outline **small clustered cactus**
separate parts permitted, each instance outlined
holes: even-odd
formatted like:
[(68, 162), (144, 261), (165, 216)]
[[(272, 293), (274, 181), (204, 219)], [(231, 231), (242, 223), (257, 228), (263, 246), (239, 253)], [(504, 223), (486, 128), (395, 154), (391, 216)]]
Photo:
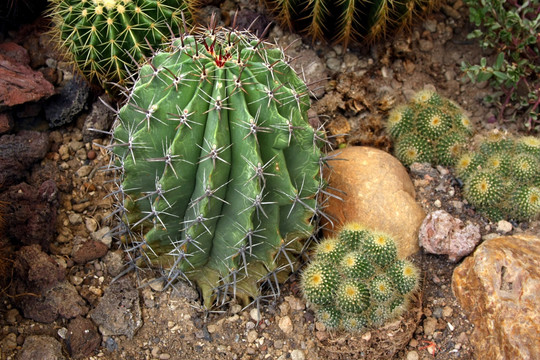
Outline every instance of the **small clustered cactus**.
[(127, 232), (124, 236), (149, 261), (166, 269), (169, 279), (182, 277), (194, 283), (200, 288), (206, 308), (235, 296), (243, 303), (260, 298), (260, 287), (265, 284), (275, 288), (279, 273), (293, 270), (295, 262), (294, 255), (300, 253), (313, 232), (319, 211), (318, 198), (324, 191), (321, 168), (326, 162), (320, 148), (325, 142), (322, 132), (311, 127), (306, 119), (310, 101), (307, 87), (293, 70), (282, 50), (264, 42), (246, 31), (229, 30), (211, 24), (209, 28), (198, 28), (172, 41), (168, 50), (158, 52), (141, 68), (127, 102), (119, 111), (113, 131), (112, 151), (116, 162), (110, 167), (116, 171), (118, 188), (114, 193), (118, 201), (118, 212)]
[(306, 299), (315, 306), (318, 319), (329, 329), (342, 329), (360, 332), (370, 327), (381, 326), (386, 322), (399, 316), (408, 309), (411, 297), (419, 285), (419, 270), (412, 262), (397, 258), (397, 246), (394, 240), (386, 234), (370, 230), (356, 223), (351, 223), (344, 226), (336, 237), (327, 238), (317, 245), (314, 259), (302, 273), (301, 288)]
[(415, 162), (427, 162), (433, 164), (454, 165), (465, 149), (473, 132), (473, 125), (462, 109), (452, 101), (441, 96), (434, 91), (424, 90), (417, 93), (409, 104), (399, 106), (391, 111), (387, 123), (387, 130), (395, 145), (394, 154), (404, 165), (408, 166)]
[(480, 140), (476, 150), (467, 152), (462, 155), (456, 164), (456, 174), (464, 182), (464, 195), (467, 200), (491, 220), (512, 219), (518, 221), (528, 220), (540, 217), (540, 138), (532, 136), (524, 136), (515, 138), (501, 131), (495, 130)]
[(290, 29), (295, 29), (305, 33), (314, 39), (326, 39), (343, 44), (346, 48), (349, 43), (359, 43), (372, 42), (388, 36), (410, 26), (415, 21), (419, 19), (426, 13), (438, 5), (439, 0), (428, 0), (382, 1), (376, 2), (364, 0), (363, 1), (345, 0), (336, 1), (332, 0), (309, 1), (305, 0), (267, 0), (267, 4), (277, 16), (277, 20)]
[(51, 4), (49, 12), (54, 24), (53, 33), (59, 44), (83, 75), (92, 83), (113, 91), (109, 83), (116, 83), (121, 87), (126, 86), (132, 71), (136, 71), (138, 63), (143, 62), (145, 57), (151, 56), (153, 51), (161, 48), (168, 42), (172, 35), (178, 35), (184, 28), (184, 21), (190, 22), (191, 12), (185, 0), (49, 0)]

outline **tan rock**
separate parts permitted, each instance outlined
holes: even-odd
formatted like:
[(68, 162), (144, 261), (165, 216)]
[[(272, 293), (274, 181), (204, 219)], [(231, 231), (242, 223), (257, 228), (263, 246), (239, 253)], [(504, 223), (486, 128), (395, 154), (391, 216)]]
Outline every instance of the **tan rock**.
[(475, 347), (477, 359), (540, 359), (540, 267), (540, 238), (532, 235), (512, 235), (487, 240), (478, 247), (472, 256), (465, 259), (463, 263), (454, 270), (452, 285), (453, 291), (469, 319), (475, 326), (475, 330), (472, 334), (471, 341)]
[(406, 257), (418, 251), (418, 230), (425, 216), (423, 209), (416, 203), (414, 187), (405, 168), (397, 159), (384, 151), (368, 147), (349, 147), (344, 149), (337, 150), (329, 155), (336, 155), (336, 159), (330, 162), (331, 169), (325, 172), (325, 177), (329, 180), (330, 192), (344, 199), (344, 201), (333, 198), (329, 199), (328, 206), (324, 210), (331, 217), (337, 230), (346, 222), (358, 222), (375, 230), (386, 232), (393, 237), (398, 244), (400, 257)]

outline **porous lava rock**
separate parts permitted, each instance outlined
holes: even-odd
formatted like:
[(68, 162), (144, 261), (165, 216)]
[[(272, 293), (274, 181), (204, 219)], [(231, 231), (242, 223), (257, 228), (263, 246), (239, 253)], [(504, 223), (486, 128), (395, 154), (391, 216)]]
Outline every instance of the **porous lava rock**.
[(540, 359), (540, 267), (540, 237), (531, 235), (518, 234), (490, 239), (484, 242), (477, 248), (473, 255), (468, 257), (454, 271), (452, 281), (452, 289), (468, 318), (475, 326), (471, 339), (478, 359)]
[(328, 192), (344, 200), (343, 201), (330, 196), (324, 211), (334, 224), (327, 224), (336, 231), (346, 222), (357, 222), (365, 225), (372, 229), (385, 232), (393, 237), (397, 243), (400, 257), (406, 257), (416, 253), (419, 249), (417, 238), (419, 227), (425, 216), (423, 209), (415, 200), (415, 192), (414, 187), (405, 168), (396, 158), (384, 151), (369, 147), (359, 147), (354, 146), (338, 150), (328, 154), (335, 159), (329, 162), (330, 168), (326, 170), (324, 175), (329, 183)]
[(98, 332), (97, 328), (91, 320), (80, 316), (79, 316), (71, 320), (67, 328), (68, 330), (66, 340), (66, 344), (71, 357), (76, 359), (85, 358), (93, 354), (94, 351), (99, 348), (101, 341), (101, 337)]
[(5, 187), (16, 184), (25, 179), (28, 175), (32, 165), (36, 162), (44, 158), (50, 147), (49, 134), (35, 131), (22, 131), (17, 134), (11, 134), (0, 136), (0, 184)]
[(56, 184), (53, 180), (46, 180), (37, 188), (25, 183), (11, 186), (4, 193), (0, 194), (0, 200), (6, 204), (5, 228), (7, 237), (24, 245), (39, 244), (44, 251), (48, 251), (50, 244), (54, 239), (56, 227), (56, 222), (58, 205), (58, 191)]

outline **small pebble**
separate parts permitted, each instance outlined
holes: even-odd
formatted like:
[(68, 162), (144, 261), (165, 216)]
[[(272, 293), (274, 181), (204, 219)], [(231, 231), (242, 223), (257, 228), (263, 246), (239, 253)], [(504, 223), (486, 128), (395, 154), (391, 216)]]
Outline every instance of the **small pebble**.
[(250, 311), (250, 316), (254, 321), (259, 322), (261, 319), (262, 318), (260, 313), (258, 309), (255, 308)]
[(511, 223), (505, 220), (500, 220), (497, 224), (497, 231), (502, 233), (505, 234), (511, 231), (512, 231), (513, 227)]
[(92, 150), (89, 150), (87, 153), (87, 157), (90, 161), (91, 160), (95, 159), (97, 155), (96, 151)]
[(294, 349), (296, 350), (291, 351), (290, 355), (292, 360), (303, 360), (305, 359), (305, 355), (303, 351), (298, 349)]
[(406, 359), (409, 360), (417, 360), (419, 359), (419, 355), (417, 351), (413, 350), (407, 353), (407, 355)]

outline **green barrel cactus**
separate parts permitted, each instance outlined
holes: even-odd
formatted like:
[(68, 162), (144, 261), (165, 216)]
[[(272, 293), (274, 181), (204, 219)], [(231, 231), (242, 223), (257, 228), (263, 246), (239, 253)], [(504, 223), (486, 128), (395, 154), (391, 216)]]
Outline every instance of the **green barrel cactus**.
[(410, 26), (414, 21), (419, 20), (421, 16), (438, 5), (439, 0), (367, 1), (342, 0), (338, 1), (328, 0), (267, 0), (268, 7), (273, 10), (279, 22), (290, 29), (303, 32), (314, 39), (327, 39), (334, 42), (341, 43), (346, 47), (350, 43), (358, 43), (373, 42), (390, 35)]
[[(411, 297), (419, 286), (419, 270), (411, 261), (397, 258), (397, 249), (395, 241), (385, 234), (373, 231), (356, 223), (349, 223), (344, 226), (337, 237), (324, 240), (315, 248), (314, 260), (304, 270), (301, 277), (301, 287), (304, 297), (314, 306), (318, 320), (331, 329), (344, 329), (348, 331), (363, 331), (370, 327), (379, 326), (399, 316), (408, 309)], [(332, 251), (326, 251), (331, 247)]]
[(51, 4), (49, 12), (54, 24), (53, 32), (58, 42), (80, 71), (91, 83), (104, 87), (114, 93), (108, 83), (116, 83), (122, 87), (126, 86), (132, 72), (136, 71), (138, 64), (151, 55), (153, 51), (168, 45), (171, 35), (178, 35), (184, 28), (184, 20), (189, 22), (191, 17), (187, 2), (183, 0), (49, 0)]
[(453, 102), (432, 91), (425, 90), (417, 93), (409, 104), (398, 106), (390, 112), (387, 123), (387, 130), (394, 142), (394, 154), (404, 164), (408, 166), (415, 162), (428, 162), (433, 164), (454, 165), (465, 150), (473, 131), (472, 124), (461, 108)]
[(206, 308), (234, 296), (245, 303), (259, 296), (260, 287), (267, 281), (274, 287), (278, 272), (294, 269), (294, 253), (300, 253), (313, 232), (319, 210), (318, 199), (325, 187), (321, 177), (321, 166), (327, 162), (321, 151), (323, 133), (309, 126), (307, 115), (310, 102), (307, 88), (291, 67), (282, 50), (263, 42), (249, 33), (212, 26), (208, 29), (199, 28), (174, 40), (167, 51), (158, 52), (141, 68), (127, 102), (119, 111), (113, 131), (112, 149), (118, 176), (118, 210), (128, 232), (126, 238), (152, 263), (169, 269), (170, 278), (183, 277), (196, 284), (201, 290)]
[(463, 154), (456, 164), (456, 174), (464, 182), (464, 197), (479, 211), (493, 221), (504, 219), (513, 219), (517, 221), (523, 221), (538, 218), (540, 213), (540, 139), (530, 136), (515, 138), (501, 131), (494, 130), (480, 139), (476, 150)]

